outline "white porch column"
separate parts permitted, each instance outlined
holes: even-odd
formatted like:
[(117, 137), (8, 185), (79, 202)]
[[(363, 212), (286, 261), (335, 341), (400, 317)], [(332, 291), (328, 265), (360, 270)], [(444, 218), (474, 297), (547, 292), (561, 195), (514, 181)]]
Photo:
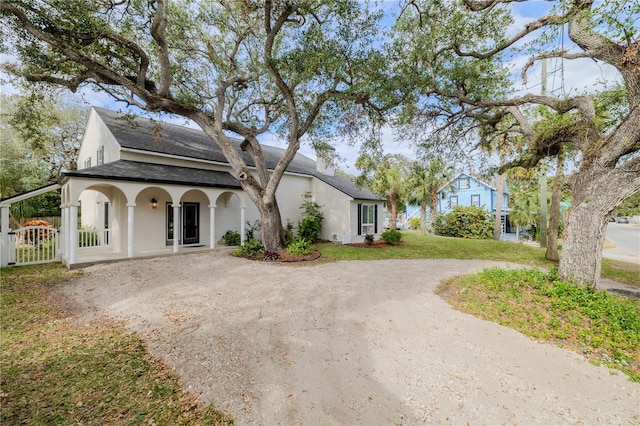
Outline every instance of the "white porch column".
[(209, 234), (210, 242), (210, 248), (215, 248), (215, 206), (211, 205), (209, 206), (210, 214), (210, 236)]
[(63, 225), (65, 237), (64, 235), (64, 250), (65, 258), (68, 264), (70, 253), (70, 219), (69, 206), (67, 205), (64, 209), (65, 212)]
[(128, 215), (127, 221), (128, 225), (128, 235), (127, 252), (127, 256), (131, 259), (134, 255), (134, 216), (136, 203), (132, 203), (127, 205)]
[(173, 252), (176, 253), (179, 251), (180, 234), (180, 222), (181, 224), (180, 215), (180, 204), (172, 204), (173, 210)]
[(59, 231), (59, 247), (61, 256), (63, 259), (66, 258), (66, 243), (67, 239), (65, 234), (67, 227), (67, 209), (65, 205), (61, 205), (61, 225)]
[(241, 224), (240, 229), (241, 241), (241, 245), (244, 245), (245, 241), (245, 207), (241, 207), (240, 212), (241, 210)]
[(69, 215), (68, 224), (68, 237), (69, 243), (68, 245), (69, 249), (68, 253), (69, 265), (77, 263), (78, 247), (78, 206), (77, 202), (76, 204), (70, 204), (68, 210), (68, 217)]
[(4, 267), (8, 266), (9, 258), (9, 252), (8, 252), (10, 244), (9, 243), (9, 206), (4, 206), (0, 208), (0, 214), (1, 226), (0, 230), (1, 234), (0, 249), (0, 266)]

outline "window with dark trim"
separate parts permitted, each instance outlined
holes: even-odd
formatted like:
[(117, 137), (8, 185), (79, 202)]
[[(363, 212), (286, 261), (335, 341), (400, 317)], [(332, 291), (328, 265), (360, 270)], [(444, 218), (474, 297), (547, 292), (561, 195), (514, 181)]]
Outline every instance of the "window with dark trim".
[(475, 195), (471, 195), (471, 205), (479, 207), (480, 205), (480, 195), (478, 194), (473, 194)]
[(377, 234), (377, 228), (378, 208), (377, 204), (358, 204), (358, 235)]
[(449, 199), (450, 207), (453, 208), (457, 206), (458, 204), (458, 196), (456, 195), (451, 195)]
[(469, 178), (459, 178), (459, 188), (462, 189), (466, 189), (470, 188), (470, 182)]

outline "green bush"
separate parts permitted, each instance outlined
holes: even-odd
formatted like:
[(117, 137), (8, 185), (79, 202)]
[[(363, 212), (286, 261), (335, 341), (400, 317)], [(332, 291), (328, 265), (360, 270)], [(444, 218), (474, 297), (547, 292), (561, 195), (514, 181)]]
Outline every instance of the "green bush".
[(289, 219), (287, 219), (287, 223), (285, 229), (285, 245), (289, 245), (289, 244), (294, 238), (294, 226), (293, 222)]
[(457, 206), (450, 213), (437, 215), (433, 224), (435, 234), (438, 235), (474, 239), (491, 239), (493, 236), (493, 224), (490, 213), (483, 208), (472, 206), (465, 207), (463, 206)]
[(241, 243), (241, 237), (239, 233), (235, 231), (230, 230), (225, 233), (225, 234), (223, 238), (225, 246), (239, 246)]
[(255, 233), (259, 231), (261, 227), (261, 224), (259, 220), (257, 220), (252, 224), (248, 221), (246, 221), (245, 234), (245, 240), (248, 241), (256, 238)]
[(419, 218), (410, 218), (409, 223), (410, 230), (411, 229), (419, 229), (421, 226), (421, 219)]
[(292, 240), (286, 247), (286, 251), (291, 254), (297, 254), (302, 255), (311, 253), (311, 247), (309, 241), (303, 238), (298, 237), (298, 238)]
[(298, 225), (298, 238), (301, 238), (311, 242), (315, 241), (321, 228), (321, 223), (316, 217), (312, 216), (302, 218)]
[(381, 235), (381, 239), (387, 243), (393, 245), (397, 245), (401, 242), (402, 237), (401, 233), (397, 230), (385, 230)]
[(311, 201), (311, 195), (308, 191), (304, 196), (304, 201), (300, 207), (303, 211), (303, 215), (298, 225), (298, 238), (302, 238), (310, 242), (312, 242), (318, 239), (318, 234), (322, 227), (322, 223), (324, 218), (321, 207), (318, 203)]
[(252, 256), (255, 254), (264, 252), (264, 247), (260, 240), (255, 239), (251, 239), (246, 241), (244, 245), (240, 246), (237, 253), (242, 256)]

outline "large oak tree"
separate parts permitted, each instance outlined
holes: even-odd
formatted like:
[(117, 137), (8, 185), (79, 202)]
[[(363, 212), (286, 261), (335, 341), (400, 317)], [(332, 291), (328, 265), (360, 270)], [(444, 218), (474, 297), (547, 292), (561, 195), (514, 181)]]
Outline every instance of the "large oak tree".
[[(362, 109), (372, 105), (370, 94), (384, 67), (381, 54), (374, 49), (378, 17), (354, 0), (307, 0), (298, 2), (278, 0), (4, 0), (0, 4), (2, 23), (2, 49), (15, 59), (15, 63), (4, 63), (6, 70), (31, 82), (58, 85), (75, 91), (85, 85), (106, 93), (117, 100), (150, 112), (165, 112), (193, 119), (221, 150), (246, 193), (260, 212), (262, 242), (267, 249), (276, 250), (284, 246), (284, 232), (276, 198), (276, 190), (286, 169), (298, 151), (303, 138), (331, 133), (345, 112), (355, 105)], [(266, 133), (277, 133), (287, 142), (286, 150), (273, 169), (268, 169), (258, 139)], [(250, 154), (254, 164), (248, 166), (230, 139), (230, 134), (243, 139), (242, 149)]]
[[(640, 3), (617, 0), (598, 2), (587, 0), (557, 1), (548, 14), (532, 20), (509, 34), (505, 29), (513, 23), (507, 6), (512, 0), (416, 1), (407, 2), (396, 27), (397, 37), (403, 47), (403, 56), (398, 58), (405, 73), (413, 78), (414, 102), (407, 105), (405, 119), (433, 120), (433, 127), (440, 129), (455, 128), (478, 132), (483, 142), (517, 133), (526, 140), (525, 150), (502, 169), (515, 166), (535, 167), (541, 159), (558, 155), (566, 144), (577, 149), (580, 158), (577, 171), (568, 179), (572, 197), (572, 205), (558, 271), (563, 279), (574, 279), (586, 285), (597, 286), (601, 270), (601, 257), (608, 217), (615, 207), (640, 188), (640, 41), (637, 18), (640, 12)], [(561, 58), (565, 60), (588, 59), (612, 66), (619, 74), (625, 95), (622, 107), (611, 98), (610, 110), (623, 109), (622, 118), (605, 126), (598, 121), (593, 97), (582, 95), (560, 97), (528, 93), (516, 96), (509, 89), (506, 70), (500, 66), (524, 39), (529, 39), (529, 60), (522, 71), (524, 76), (542, 58)], [(536, 132), (529, 110), (542, 104), (559, 115), (566, 115), (563, 125), (543, 133)], [(568, 26), (568, 35), (576, 49), (563, 49), (551, 43), (553, 31), (559, 32)]]

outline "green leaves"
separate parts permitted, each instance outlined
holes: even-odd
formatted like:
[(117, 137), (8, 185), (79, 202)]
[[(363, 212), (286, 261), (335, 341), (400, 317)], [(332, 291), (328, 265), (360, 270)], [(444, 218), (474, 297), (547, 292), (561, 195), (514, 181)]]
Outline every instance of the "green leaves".
[(439, 214), (436, 218), (433, 225), (436, 235), (473, 239), (488, 239), (492, 238), (493, 227), (489, 212), (482, 208), (474, 206), (456, 206), (451, 212), (444, 214)]

